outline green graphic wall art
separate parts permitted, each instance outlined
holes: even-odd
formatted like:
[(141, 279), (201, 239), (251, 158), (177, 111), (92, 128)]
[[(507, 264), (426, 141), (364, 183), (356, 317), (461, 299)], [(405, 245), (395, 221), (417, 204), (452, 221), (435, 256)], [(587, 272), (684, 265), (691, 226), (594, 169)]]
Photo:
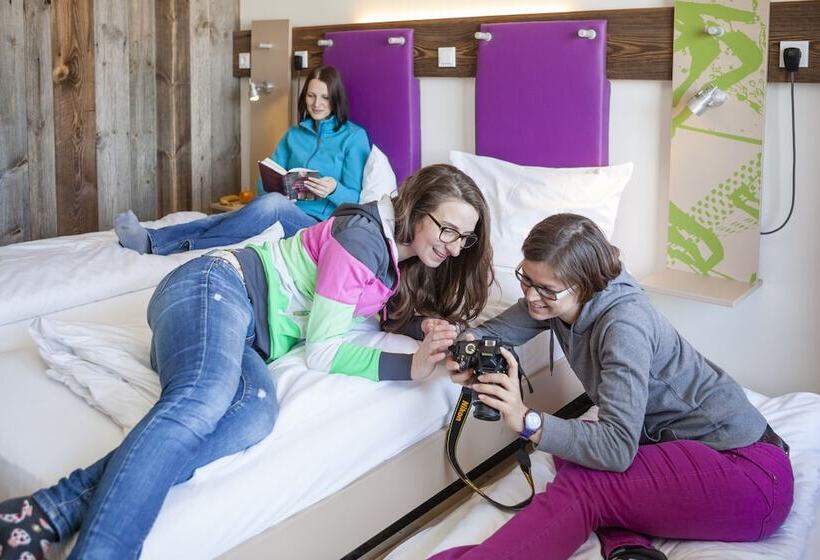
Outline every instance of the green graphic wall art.
[[(673, 66), (673, 102), (671, 140), (669, 224), (667, 248), (667, 264), (669, 268), (744, 282), (756, 282), (758, 264), (761, 169), (769, 2), (749, 0), (721, 0), (717, 2), (675, 1), (675, 28)], [(729, 96), (723, 105), (709, 108), (699, 115), (694, 115), (687, 102), (701, 90), (715, 85)], [(722, 34), (708, 34), (708, 27), (723, 29)]]

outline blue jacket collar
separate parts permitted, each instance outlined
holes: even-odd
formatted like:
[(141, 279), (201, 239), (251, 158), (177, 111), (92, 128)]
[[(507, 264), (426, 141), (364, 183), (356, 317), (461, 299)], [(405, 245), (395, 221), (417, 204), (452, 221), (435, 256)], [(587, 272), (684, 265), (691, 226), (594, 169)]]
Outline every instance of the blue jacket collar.
[[(335, 115), (332, 115), (319, 122), (319, 130), (318, 132), (320, 136), (327, 136), (333, 133), (337, 123)], [(314, 122), (312, 118), (308, 116), (299, 123), (300, 126), (316, 134), (316, 130), (314, 130), (313, 122)]]

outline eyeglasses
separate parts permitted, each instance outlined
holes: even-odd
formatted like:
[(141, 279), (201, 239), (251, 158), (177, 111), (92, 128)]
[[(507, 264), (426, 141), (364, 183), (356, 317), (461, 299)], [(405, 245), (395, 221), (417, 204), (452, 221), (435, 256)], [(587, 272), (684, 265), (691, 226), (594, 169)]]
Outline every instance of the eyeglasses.
[(572, 287), (556, 292), (544, 286), (535, 283), (527, 276), (523, 273), (522, 268), (523, 264), (519, 266), (515, 271), (515, 275), (521, 285), (528, 289), (533, 287), (542, 299), (553, 301), (558, 301), (562, 299), (572, 292)]
[(474, 245), (478, 240), (478, 236), (474, 233), (468, 233), (462, 234), (457, 230), (448, 226), (444, 226), (434, 217), (429, 213), (425, 214), (440, 228), (439, 239), (445, 243), (452, 243), (461, 240), (461, 248), (468, 248)]

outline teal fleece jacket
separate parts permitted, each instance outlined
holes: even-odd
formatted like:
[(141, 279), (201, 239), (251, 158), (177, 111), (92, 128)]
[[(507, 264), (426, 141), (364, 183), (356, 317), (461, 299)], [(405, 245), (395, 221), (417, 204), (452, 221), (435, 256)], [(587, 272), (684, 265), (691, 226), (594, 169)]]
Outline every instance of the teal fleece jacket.
[[(362, 187), (363, 169), (370, 152), (370, 144), (366, 131), (349, 120), (335, 131), (337, 121), (335, 116), (331, 116), (319, 123), (319, 130), (314, 130), (314, 119), (307, 118), (289, 129), (279, 143), (271, 158), (286, 169), (299, 167), (317, 170), (321, 176), (330, 176), (336, 180), (337, 186), (334, 192), (326, 198), (312, 201), (296, 201), (297, 206), (307, 214), (321, 221), (327, 218), (342, 203), (358, 203)], [(260, 180), (257, 183), (258, 194), (266, 194)]]

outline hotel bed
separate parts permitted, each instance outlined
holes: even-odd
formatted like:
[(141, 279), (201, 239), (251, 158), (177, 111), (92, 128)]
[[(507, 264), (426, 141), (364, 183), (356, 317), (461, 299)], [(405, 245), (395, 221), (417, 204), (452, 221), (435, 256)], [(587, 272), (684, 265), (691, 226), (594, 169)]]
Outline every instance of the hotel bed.
[[(268, 557), (274, 549), (299, 558), (332, 558), (344, 555), (457, 480), (444, 459), (444, 427), (458, 390), (445, 377), (417, 386), (399, 382), (381, 384), (307, 371), (298, 349), (271, 366), (282, 407), (274, 432), (258, 446), (201, 468), (190, 481), (173, 488), (143, 549), (143, 558)], [(0, 402), (0, 499), (33, 491), (102, 456), (123, 438), (123, 427), (47, 376), (49, 367), (26, 332), (33, 317), (40, 330), (71, 339), (81, 361), (112, 345), (106, 337), (116, 335), (138, 354), (147, 339), (145, 308), (153, 287), (165, 273), (195, 253), (170, 257), (136, 256), (116, 247), (112, 231), (8, 247), (0, 250), (0, 271), (16, 257), (18, 266), (4, 279), (5, 300), (14, 302), (0, 321), (0, 369), (3, 387)], [(590, 48), (594, 59), (585, 72), (570, 71), (574, 80), (590, 72), (595, 78), (578, 90), (568, 87), (560, 93), (589, 106), (579, 111), (590, 117), (583, 124), (556, 103), (548, 105), (533, 123), (571, 121), (566, 127), (573, 158), (531, 145), (520, 153), (536, 154), (534, 163), (553, 166), (606, 164), (608, 86), (604, 77), (604, 40)], [(397, 92), (410, 108), (401, 123), (391, 123), (388, 131), (373, 122), (369, 130), (373, 142), (383, 146), (399, 175), (418, 167), (418, 83), (412, 76), (412, 32), (393, 30), (382, 32), (350, 32), (351, 39), (366, 33), (365, 49), (387, 44), (387, 37), (405, 32), (403, 51), (388, 47), (400, 59), (383, 62), (397, 73)], [(580, 392), (561, 359), (552, 375), (543, 374), (545, 340), (533, 340), (521, 357), (535, 384), (547, 398), (541, 408), (555, 410)], [(468, 471), (516, 439), (498, 423), (471, 423), (464, 435), (463, 465)], [(511, 303), (518, 294), (510, 261), (496, 261), (502, 288), (487, 311), (487, 316)], [(417, 343), (404, 337), (379, 333), (370, 321), (353, 335), (383, 347), (411, 352)], [(506, 104), (483, 85), (495, 79), (485, 71), (477, 80), (477, 100)], [(329, 61), (343, 69), (356, 67), (364, 55), (355, 49)], [(502, 157), (482, 143), (491, 127), (477, 115), (477, 152)], [(370, 73), (358, 76), (365, 84), (387, 80), (387, 70), (369, 62)], [(333, 48), (345, 46), (346, 34), (336, 33)], [(73, 328), (93, 335), (71, 338)], [(496, 224), (507, 208), (493, 209)], [(598, 21), (599, 36), (604, 37), (605, 27)], [(517, 246), (505, 258), (516, 259)], [(146, 355), (130, 357), (145, 364)]]
[[(812, 393), (793, 393), (772, 399), (747, 390), (750, 400), (764, 415), (772, 426), (791, 446), (791, 459), (795, 475), (795, 500), (791, 512), (784, 525), (769, 539), (758, 543), (731, 543), (692, 541), (655, 540), (656, 545), (672, 560), (767, 560), (771, 559), (808, 560), (817, 558), (817, 537), (820, 533), (816, 525), (820, 498), (820, 435), (816, 428), (820, 423), (820, 396)], [(512, 516), (493, 507), (475, 495), (465, 503), (434, 524), (424, 529), (403, 543), (386, 557), (390, 560), (419, 560), (452, 547), (482, 542)], [(490, 486), (489, 494), (498, 500), (512, 504), (524, 496), (527, 489), (517, 468)], [(540, 451), (532, 453), (533, 471), (537, 489), (541, 491), (556, 474), (551, 455)], [(597, 537), (593, 534), (572, 557), (573, 560), (601, 560), (600, 545)], [(594, 418), (594, 407), (585, 416)]]

